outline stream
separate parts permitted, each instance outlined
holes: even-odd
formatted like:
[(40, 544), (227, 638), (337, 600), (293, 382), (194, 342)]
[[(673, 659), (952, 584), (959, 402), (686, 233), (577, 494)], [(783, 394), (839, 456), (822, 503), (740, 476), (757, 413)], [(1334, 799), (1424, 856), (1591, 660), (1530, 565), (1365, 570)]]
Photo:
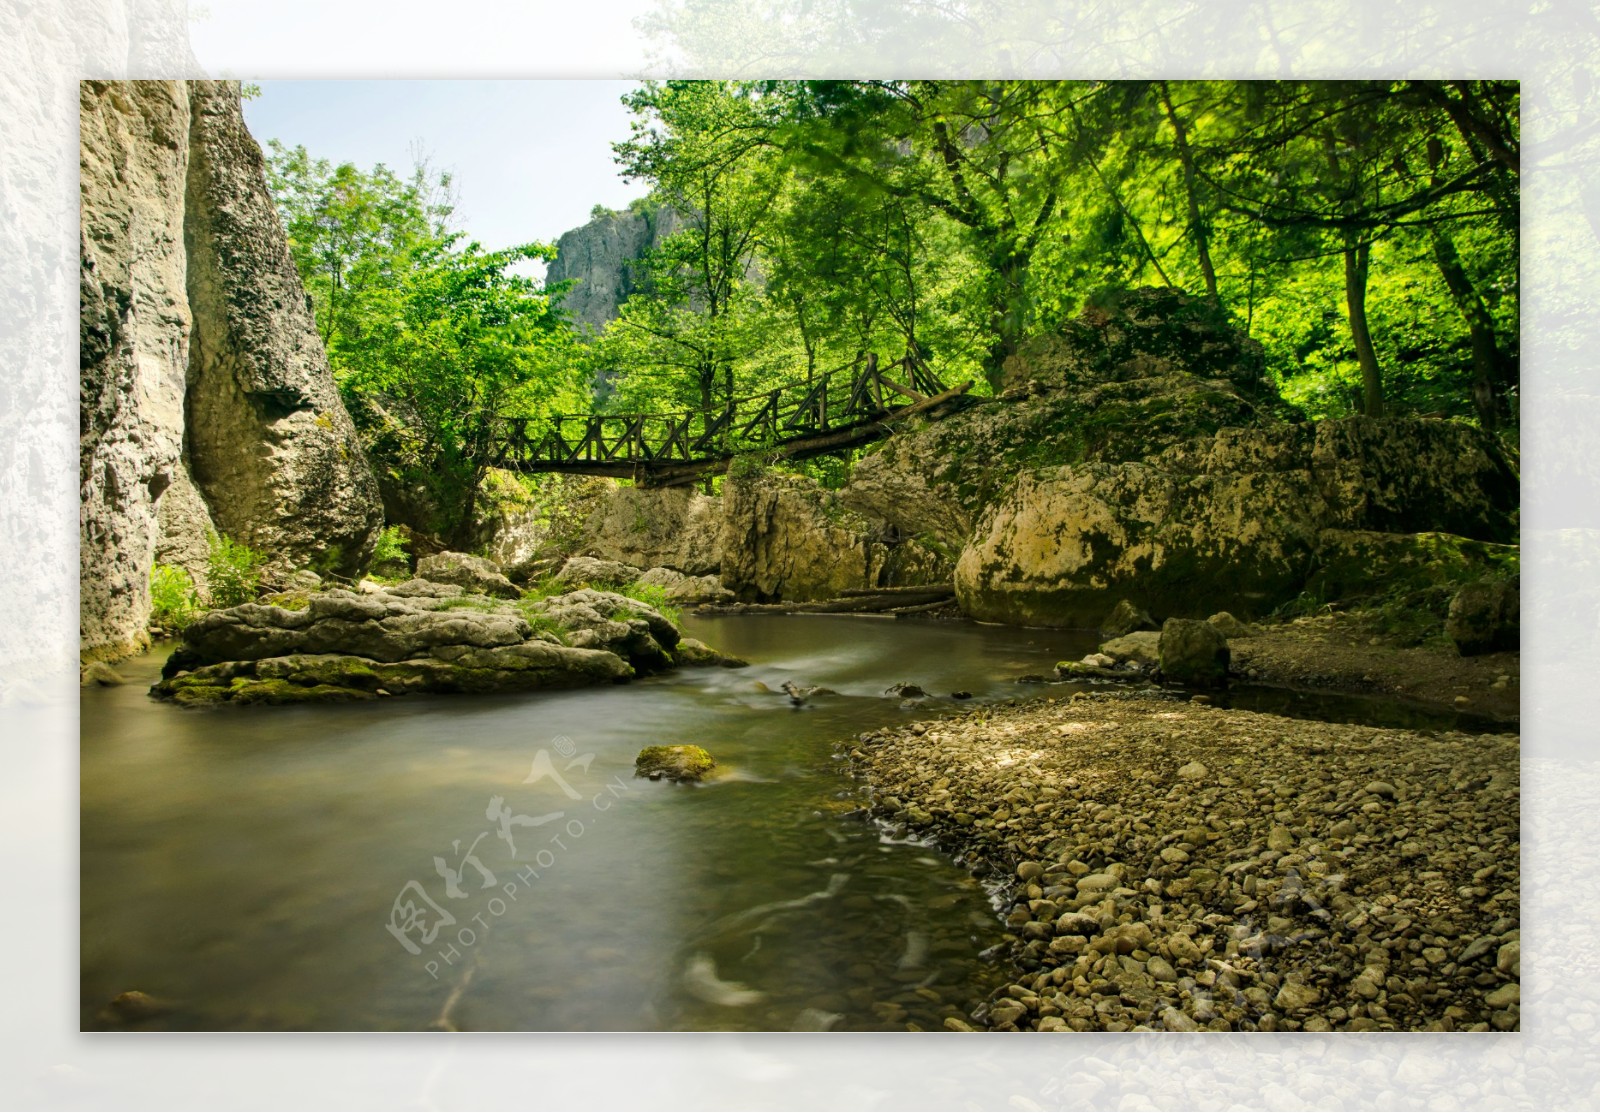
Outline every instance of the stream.
[[(683, 670), (622, 686), (516, 696), (413, 697), (360, 704), (190, 711), (148, 698), (165, 652), (118, 664), (127, 686), (84, 689), (81, 704), (81, 1024), (87, 1029), (129, 1026), (104, 1010), (113, 996), (136, 989), (158, 1000), (160, 1012), (132, 1027), (183, 1030), (902, 1030), (965, 1014), (1004, 975), (978, 955), (1005, 937), (982, 886), (935, 849), (892, 839), (848, 812), (853, 785), (836, 771), (832, 743), (860, 732), (962, 706), (949, 693), (970, 690), (976, 702), (1039, 694), (1013, 681), (1093, 648), (1093, 634), (831, 616), (687, 618), (686, 633), (753, 662), (751, 668)], [(716, 780), (694, 788), (632, 778), (633, 758), (645, 744), (703, 744), (722, 767)], [(914, 711), (882, 693), (896, 681), (915, 682), (937, 697)], [(787, 679), (837, 690), (795, 709), (778, 688)]]
[[(893, 1030), (942, 1028), (946, 1016), (965, 1016), (1006, 974), (981, 953), (1006, 939), (984, 887), (935, 848), (893, 838), (851, 813), (856, 789), (837, 769), (832, 744), (861, 732), (990, 701), (1037, 696), (1096, 684), (1016, 684), (1095, 648), (1094, 633), (823, 615), (686, 618), (686, 634), (753, 662), (749, 669), (686, 669), (621, 686), (506, 696), (419, 697), (322, 706), (188, 710), (147, 697), (169, 647), (118, 665), (129, 684), (81, 691), (81, 1024), (85, 1029), (272, 1030)], [(1238, 684), (1218, 702), (1279, 715), (1421, 729), (1496, 730), (1492, 721), (1397, 700)], [(702, 744), (720, 767), (708, 783), (693, 788), (633, 778), (633, 759), (644, 745)], [(112, 1016), (106, 1003), (128, 989), (157, 999), (156, 1016)], [(779, 688), (787, 680), (835, 689), (795, 708)], [(884, 689), (903, 680), (921, 685), (932, 697), (908, 708)]]

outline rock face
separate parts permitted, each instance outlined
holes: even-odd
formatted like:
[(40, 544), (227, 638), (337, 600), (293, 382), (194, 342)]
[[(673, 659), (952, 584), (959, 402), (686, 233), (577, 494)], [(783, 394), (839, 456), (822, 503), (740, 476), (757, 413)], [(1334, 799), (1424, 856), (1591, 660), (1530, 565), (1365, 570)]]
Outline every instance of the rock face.
[(1234, 428), (1174, 446), (1145, 462), (1093, 462), (1024, 473), (985, 516), (957, 566), (955, 583), (963, 608), (979, 619), (1049, 626), (1092, 626), (1119, 595), (1135, 595), (1160, 615), (1199, 616), (1218, 608), (1256, 615), (1299, 594), (1316, 568), (1327, 530), (1415, 533), (1435, 530), (1498, 543), (1512, 538), (1518, 482), (1487, 437), (1464, 425), (1422, 418), (1352, 419), (1319, 423)]
[(633, 672), (615, 653), (565, 645), (551, 632), (536, 633), (524, 617), (483, 597), (470, 597), (451, 587), (433, 592), (355, 594), (343, 590), (310, 596), (303, 611), (253, 603), (207, 614), (186, 630), (182, 645), (172, 656), (152, 694), (186, 704), (320, 702), (422, 692), (444, 693), (514, 691), (569, 687), (626, 680)]
[(183, 208), (188, 161), (189, 98), (181, 82), (87, 82), (80, 85), (80, 640), (84, 656), (118, 657), (142, 649), (150, 607), (149, 574), (158, 534), (158, 504), (180, 465), (190, 317), (184, 290)]
[(374, 485), (332, 381), (262, 175), (261, 153), (244, 128), (236, 86), (225, 82), (89, 81), (80, 85), (80, 646), (85, 657), (117, 657), (142, 647), (150, 609), (149, 574), (155, 558), (183, 566), (203, 585), (206, 532), (213, 527), (294, 563), (353, 571), (382, 520)]
[(568, 559), (555, 574), (554, 580), (564, 586), (576, 587), (591, 585), (624, 586), (638, 580), (643, 573), (642, 569), (629, 564), (583, 556), (576, 556)]
[(716, 574), (721, 567), (722, 500), (687, 488), (624, 488), (613, 488), (609, 498), (589, 517), (576, 550), (581, 554), (643, 568), (664, 567), (693, 576)]
[(724, 485), (721, 582), (743, 602), (793, 602), (836, 598), (847, 590), (939, 582), (949, 570), (935, 551), (914, 541), (899, 541), (895, 533), (849, 509), (837, 495), (804, 476), (763, 473), (752, 476), (729, 476)]
[(670, 602), (680, 604), (725, 603), (733, 601), (733, 594), (723, 587), (718, 575), (689, 576), (668, 568), (653, 568), (646, 571), (637, 578), (638, 584), (660, 588)]
[(669, 208), (642, 207), (625, 211), (599, 213), (583, 226), (563, 234), (557, 242), (558, 256), (548, 265), (546, 282), (576, 281), (574, 286), (563, 297), (562, 302), (574, 321), (596, 331), (617, 317), (619, 308), (637, 286), (633, 265), (683, 224), (676, 212)]
[(192, 82), (189, 173), (184, 228), (188, 256), (187, 293), (194, 320), (190, 351), (186, 433), (190, 471), (222, 532), (295, 565), (352, 574), (364, 562), (383, 523), (377, 484), (361, 452), (354, 426), (340, 401), (300, 280), (289, 254), (281, 222), (265, 183), (261, 150), (244, 126), (237, 85), (224, 82)]

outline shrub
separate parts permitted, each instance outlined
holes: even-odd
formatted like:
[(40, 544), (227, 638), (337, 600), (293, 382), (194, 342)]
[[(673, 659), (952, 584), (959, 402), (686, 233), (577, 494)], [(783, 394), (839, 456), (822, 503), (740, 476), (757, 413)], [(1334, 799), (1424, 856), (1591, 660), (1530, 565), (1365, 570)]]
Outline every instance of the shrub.
[(255, 600), (259, 593), (262, 569), (266, 561), (265, 555), (214, 531), (208, 538), (208, 569), (207, 573), (209, 600), (211, 606), (219, 608), (235, 606)]
[(400, 563), (409, 564), (409, 552), (406, 538), (400, 527), (388, 526), (382, 530), (377, 540), (370, 564), (377, 566)]
[(150, 583), (152, 606), (150, 624), (175, 633), (181, 633), (194, 619), (202, 608), (190, 574), (180, 567), (158, 563), (151, 568)]

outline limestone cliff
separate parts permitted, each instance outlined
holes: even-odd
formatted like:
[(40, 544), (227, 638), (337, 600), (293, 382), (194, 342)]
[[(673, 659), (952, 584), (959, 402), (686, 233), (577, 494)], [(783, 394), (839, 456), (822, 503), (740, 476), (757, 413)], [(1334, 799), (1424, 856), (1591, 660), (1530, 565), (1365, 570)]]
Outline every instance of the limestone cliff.
[(693, 576), (717, 573), (722, 564), (722, 500), (701, 494), (690, 488), (620, 488), (615, 488), (588, 521), (577, 550), (580, 554), (645, 568), (664, 567)]
[(263, 155), (244, 125), (237, 86), (226, 82), (192, 82), (189, 172), (185, 216), (188, 297), (193, 316), (186, 411), (187, 454), (191, 472), (219, 530), (272, 555), (286, 565), (349, 574), (361, 567), (383, 522), (377, 484), (360, 449), (355, 428), (338, 395), (301, 281), (290, 257), (281, 222), (265, 183)]
[(681, 226), (681, 219), (673, 209), (646, 204), (620, 212), (602, 211), (585, 224), (562, 235), (557, 242), (558, 257), (549, 263), (545, 280), (550, 283), (572, 280), (576, 283), (563, 297), (563, 304), (577, 324), (597, 331), (616, 317), (621, 304), (632, 294), (637, 280), (632, 265)]
[(209, 82), (89, 81), (80, 86), (80, 649), (88, 657), (119, 657), (143, 646), (150, 608), (149, 573), (156, 556), (202, 574), (207, 530), (214, 526), (289, 565), (353, 571), (382, 523), (376, 487), (335, 389), (262, 174), (261, 152), (244, 127), (236, 85)]
[(183, 200), (188, 162), (189, 102), (181, 82), (84, 82), (80, 89), (80, 505), (81, 645), (88, 656), (116, 657), (142, 648), (149, 609), (149, 571), (158, 536), (157, 503), (180, 467), (190, 314), (184, 292)]

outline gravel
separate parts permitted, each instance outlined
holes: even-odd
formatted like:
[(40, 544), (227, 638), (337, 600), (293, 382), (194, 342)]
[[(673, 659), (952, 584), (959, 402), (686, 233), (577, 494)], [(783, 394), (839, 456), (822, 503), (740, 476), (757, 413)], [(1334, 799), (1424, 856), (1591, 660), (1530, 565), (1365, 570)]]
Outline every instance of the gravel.
[(1011, 977), (961, 1024), (999, 1030), (1436, 1031), (1520, 1028), (1519, 740), (1516, 736), (1397, 730), (1300, 720), (1174, 701), (1160, 696), (1107, 692), (978, 709), (950, 718), (866, 734), (845, 758), (865, 785), (873, 816), (894, 830), (935, 840), (990, 884), (1010, 939)]

